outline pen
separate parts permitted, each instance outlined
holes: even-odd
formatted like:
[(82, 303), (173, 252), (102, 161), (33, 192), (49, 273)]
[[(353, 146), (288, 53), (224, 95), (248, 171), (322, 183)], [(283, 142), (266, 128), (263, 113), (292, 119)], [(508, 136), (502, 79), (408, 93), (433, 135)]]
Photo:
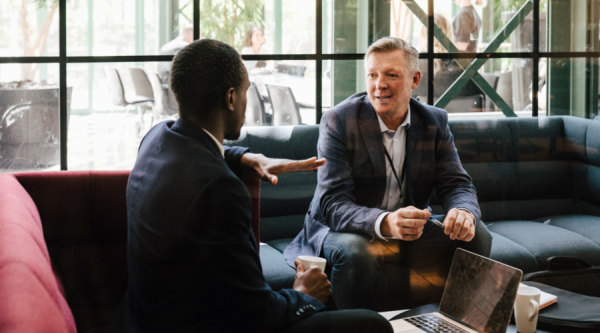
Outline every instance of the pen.
[(428, 218), (427, 221), (429, 221), (442, 228), (445, 228), (444, 224), (436, 219), (432, 217)]

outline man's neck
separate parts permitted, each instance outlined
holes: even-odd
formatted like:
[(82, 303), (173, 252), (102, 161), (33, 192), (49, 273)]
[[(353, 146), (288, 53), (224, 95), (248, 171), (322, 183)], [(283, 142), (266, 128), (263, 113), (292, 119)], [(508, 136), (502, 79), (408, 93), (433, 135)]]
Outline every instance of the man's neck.
[(404, 121), (408, 113), (408, 106), (405, 111), (399, 114), (390, 117), (386, 117), (386, 115), (379, 115), (381, 119), (386, 126), (389, 130), (396, 131), (399, 127)]
[(222, 144), (224, 140), (224, 123), (215, 119), (210, 119), (202, 121), (192, 118), (188, 118), (188, 120), (198, 125), (205, 130), (211, 134), (216, 138), (218, 142)]

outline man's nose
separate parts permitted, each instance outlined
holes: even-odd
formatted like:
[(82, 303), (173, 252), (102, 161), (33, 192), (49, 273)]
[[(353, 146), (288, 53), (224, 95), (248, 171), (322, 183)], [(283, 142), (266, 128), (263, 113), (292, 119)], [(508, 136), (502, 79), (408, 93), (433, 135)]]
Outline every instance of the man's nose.
[(376, 84), (376, 88), (380, 90), (386, 89), (388, 86), (386, 80), (380, 76), (377, 80)]

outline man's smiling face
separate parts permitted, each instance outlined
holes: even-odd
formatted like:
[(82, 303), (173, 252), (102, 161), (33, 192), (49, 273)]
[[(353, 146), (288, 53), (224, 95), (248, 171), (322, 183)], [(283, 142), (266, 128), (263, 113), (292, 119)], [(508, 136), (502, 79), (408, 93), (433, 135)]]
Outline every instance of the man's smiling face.
[(405, 53), (402, 49), (389, 52), (374, 52), (370, 54), (365, 64), (367, 92), (370, 101), (378, 115), (383, 118), (390, 118), (403, 117), (408, 108), (408, 104), (410, 100), (412, 89), (416, 89), (420, 81), (420, 72), (413, 73), (409, 70)]

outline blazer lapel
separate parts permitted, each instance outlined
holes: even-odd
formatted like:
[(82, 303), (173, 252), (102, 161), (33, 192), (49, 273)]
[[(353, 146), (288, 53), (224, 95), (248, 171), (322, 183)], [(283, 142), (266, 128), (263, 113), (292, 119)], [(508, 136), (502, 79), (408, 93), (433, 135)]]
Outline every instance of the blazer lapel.
[[(359, 121), (359, 131), (373, 166), (373, 174), (376, 188), (380, 188), (385, 189), (386, 170), (385, 169), (385, 156), (381, 130), (375, 111), (367, 97), (365, 95), (365, 102), (360, 110)], [(384, 190), (380, 191), (377, 191), (378, 195), (375, 202), (375, 206), (379, 204), (383, 201)]]
[(404, 198), (404, 206), (413, 205), (413, 203), (410, 182), (411, 178), (417, 176), (421, 163), (421, 155), (422, 151), (421, 146), (423, 130), (423, 122), (417, 110), (420, 106), (411, 98), (410, 109), (411, 122), (406, 134), (406, 148), (405, 163), (406, 171), (404, 176), (402, 190)]

